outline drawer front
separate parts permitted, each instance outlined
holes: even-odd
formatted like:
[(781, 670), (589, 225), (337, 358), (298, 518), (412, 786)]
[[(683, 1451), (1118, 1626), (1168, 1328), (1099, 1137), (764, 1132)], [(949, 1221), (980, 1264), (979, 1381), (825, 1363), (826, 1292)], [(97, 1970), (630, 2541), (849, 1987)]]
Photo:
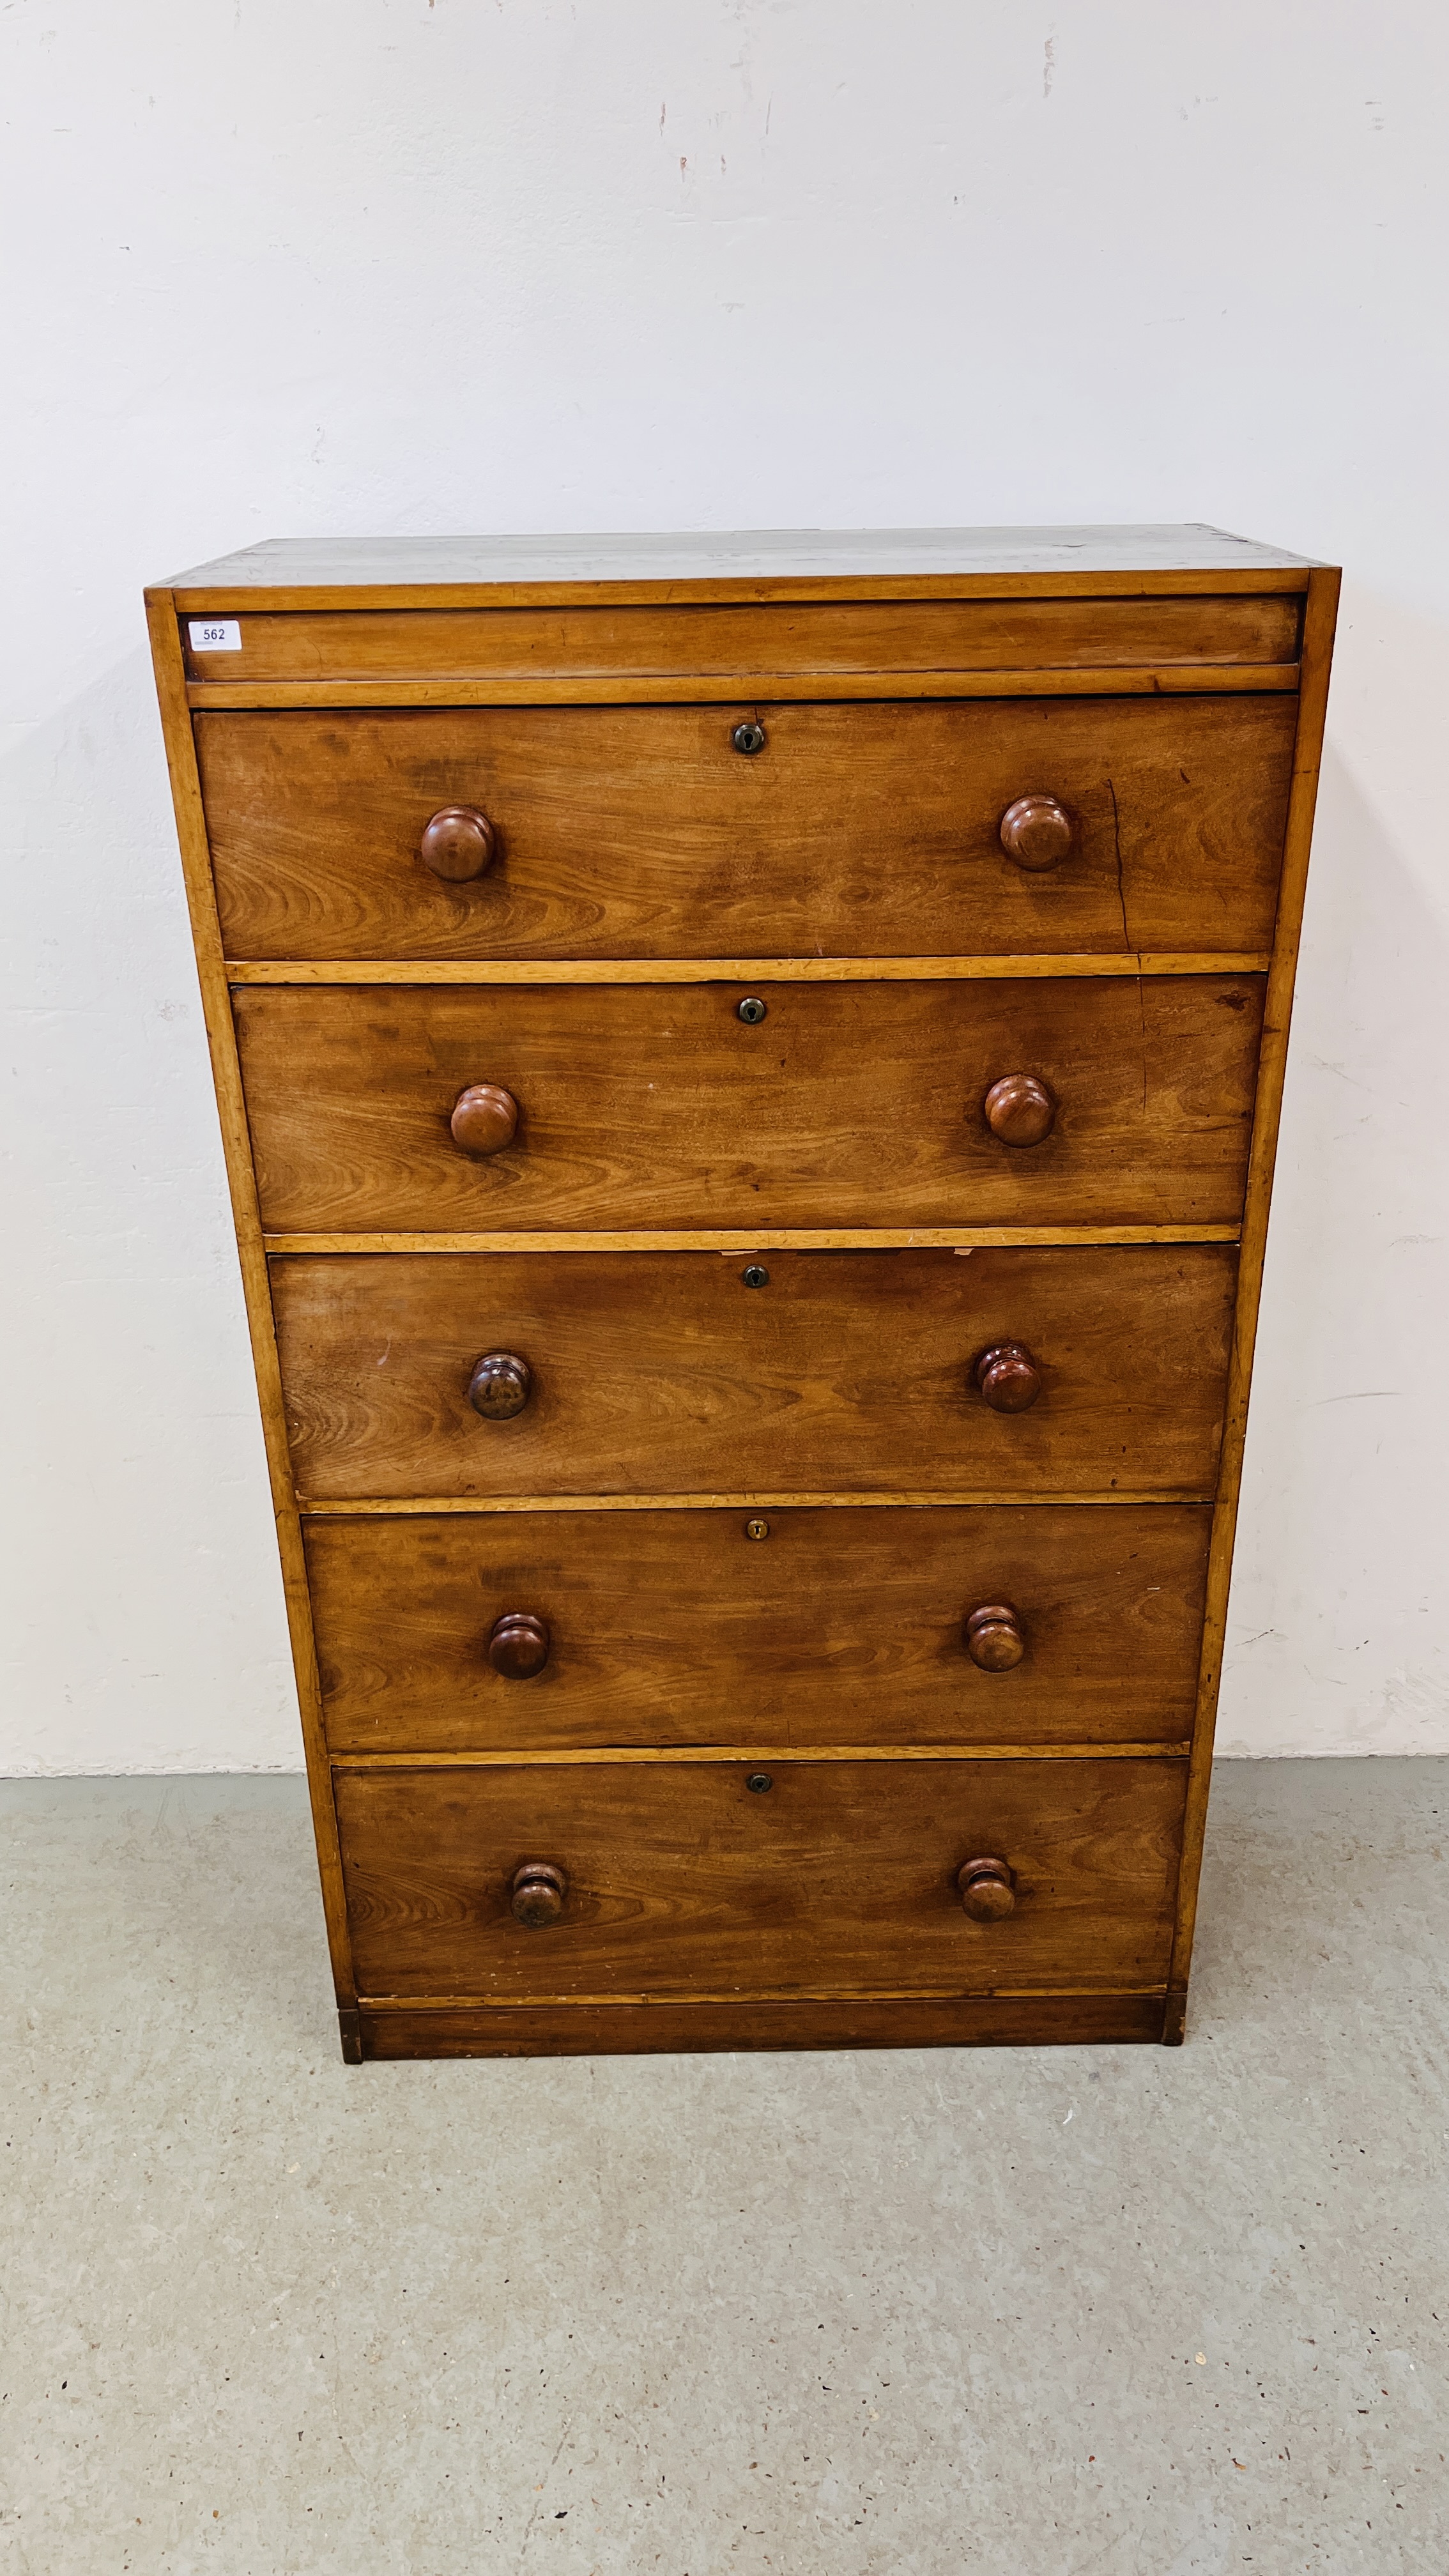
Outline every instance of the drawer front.
[(554, 676), (677, 677), (1103, 668), (1115, 665), (1292, 664), (1299, 650), (1300, 602), (1290, 594), (988, 601), (838, 601), (772, 605), (742, 604), (404, 610), (248, 612), (239, 619), (239, 650), (193, 650), (190, 619), (181, 623), (190, 677), (234, 685), (260, 681), (468, 679)]
[[(273, 1262), (273, 1292), (297, 1485), (307, 1498), (623, 1493), (949, 1491), (998, 1495), (1116, 1491), (1202, 1499), (1215, 1489), (1236, 1260), (1233, 1247), (771, 1254), (758, 1266), (708, 1253), (281, 1257)], [(974, 1381), (978, 1358), (1008, 1340), (1029, 1350), (1041, 1387), (1029, 1411), (992, 1411)], [(480, 1359), (515, 1354), (532, 1374), (528, 1402), (511, 1420), (480, 1419), (467, 1392)]]
[[(775, 1763), (767, 1774), (736, 1762), (505, 1766), (469, 1771), (339, 1771), (335, 1787), (354, 1961), (362, 1994), (496, 1999), (872, 1992), (967, 1993), (1161, 1984), (1167, 1971), (1184, 1785), (1176, 1760)], [(999, 1921), (971, 1921), (956, 1884), (963, 1864), (984, 1858), (1003, 1861), (1015, 1879), (1013, 1910)], [(542, 1862), (566, 1882), (558, 1920), (529, 1928), (512, 1914), (516, 1872)]]
[[(236, 1013), (264, 1224), (279, 1231), (1125, 1223), (1234, 1224), (1241, 1213), (1262, 1009), (1262, 977), (761, 986), (764, 1020), (741, 1022), (745, 989), (725, 986), (239, 989)], [(475, 1154), (457, 1143), (449, 1123), (465, 1091), (481, 1084), (506, 1093), (518, 1120), (510, 1142)], [(1013, 1117), (1051, 1126), (1029, 1145), (998, 1136), (988, 1113), (1010, 1130)], [(1037, 1088), (1009, 1099), (994, 1087), (1024, 1073)]]
[[(1180, 1742), (1192, 1729), (1211, 1507), (1042, 1507), (789, 1509), (522, 1513), (308, 1522), (306, 1548), (329, 1745), (340, 1752), (555, 1750), (619, 1745)], [(520, 1611), (541, 1622), (543, 1665), (519, 1672), (494, 1632)], [(967, 1619), (989, 1607), (1015, 1616), (979, 1623), (973, 1637), (985, 1668), (968, 1653)]]
[[(572, 959), (1160, 951), (1263, 952), (1271, 943), (1292, 760), (1296, 699), (1249, 697), (828, 704), (205, 713), (195, 723), (224, 944), (233, 959)], [(464, 883), (442, 881), (418, 856), (429, 817), (453, 803), (480, 807), (496, 828), (497, 854), (484, 875)], [(1002, 849), (1001, 819), (1017, 799), (1036, 792), (1058, 800), (1073, 827), (1066, 854), (1040, 871), (1019, 867)], [(747, 758), (732, 747), (737, 724), (762, 713), (766, 748)]]

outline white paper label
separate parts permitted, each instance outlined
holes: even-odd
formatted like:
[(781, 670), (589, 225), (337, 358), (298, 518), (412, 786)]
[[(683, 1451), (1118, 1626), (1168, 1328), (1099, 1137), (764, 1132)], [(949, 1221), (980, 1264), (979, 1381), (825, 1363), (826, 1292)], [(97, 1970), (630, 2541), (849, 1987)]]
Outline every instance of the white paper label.
[(193, 652), (239, 651), (243, 648), (239, 620), (190, 620), (188, 624), (189, 644)]

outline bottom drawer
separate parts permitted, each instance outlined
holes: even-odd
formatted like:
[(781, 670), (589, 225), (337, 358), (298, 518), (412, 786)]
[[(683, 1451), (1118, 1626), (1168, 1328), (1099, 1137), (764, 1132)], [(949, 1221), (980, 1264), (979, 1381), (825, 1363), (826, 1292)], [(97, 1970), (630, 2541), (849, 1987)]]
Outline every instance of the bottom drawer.
[[(439, 1769), (339, 1768), (335, 1784), (356, 1976), (361, 1996), (521, 2002), (893, 1994), (926, 1996), (1162, 1987), (1168, 1970), (1186, 1766), (1172, 1759), (925, 1760), (777, 1761), (765, 1771), (740, 1762), (525, 1763)], [(974, 1907), (1010, 1909), (976, 1920), (963, 1904), (959, 1875), (972, 1862), (998, 1863), (969, 1886)]]

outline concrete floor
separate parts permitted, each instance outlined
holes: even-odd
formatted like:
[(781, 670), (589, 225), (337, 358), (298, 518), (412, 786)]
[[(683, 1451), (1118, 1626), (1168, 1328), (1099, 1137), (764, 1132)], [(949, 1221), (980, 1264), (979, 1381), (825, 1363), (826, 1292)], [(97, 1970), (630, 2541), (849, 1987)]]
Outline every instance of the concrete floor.
[(4, 2075), (11, 2245), (5, 2267), (0, 2565), (28, 2576), (588, 2576), (784, 2571), (784, 2576), (1221, 2576), (1224, 2570), (1436, 2573), (1449, 2565), (1446, 2201), (1449, 1761), (1225, 1764), (1216, 1789), (1195, 1990), (1186, 2049), (729, 2057), (342, 2068), (301, 1782), (262, 1778), (8, 1784)]

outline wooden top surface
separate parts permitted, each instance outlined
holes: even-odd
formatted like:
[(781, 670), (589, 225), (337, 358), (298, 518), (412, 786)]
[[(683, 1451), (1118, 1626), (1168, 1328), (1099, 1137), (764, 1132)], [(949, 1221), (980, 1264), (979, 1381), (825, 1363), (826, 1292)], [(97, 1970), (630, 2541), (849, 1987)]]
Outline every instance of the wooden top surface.
[(273, 539), (179, 573), (167, 585), (184, 608), (208, 596), (313, 593), (369, 592), (564, 592), (624, 586), (664, 592), (701, 585), (893, 584), (1010, 583), (1075, 586), (1100, 575), (1116, 583), (1138, 575), (1159, 584), (1178, 574), (1223, 576), (1224, 586), (1250, 584), (1254, 576), (1308, 571), (1309, 560), (1202, 524), (891, 531), (772, 530), (736, 532)]

